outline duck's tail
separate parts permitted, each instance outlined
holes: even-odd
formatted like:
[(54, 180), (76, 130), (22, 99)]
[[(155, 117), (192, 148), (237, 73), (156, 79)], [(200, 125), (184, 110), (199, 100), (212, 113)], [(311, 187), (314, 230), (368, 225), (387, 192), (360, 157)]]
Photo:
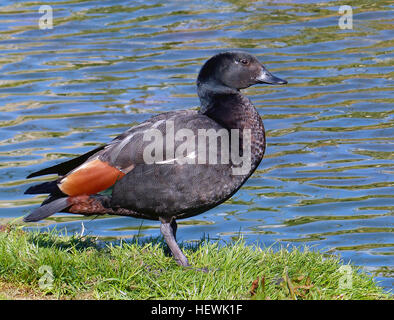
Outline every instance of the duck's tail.
[(67, 201), (69, 197), (60, 197), (62, 198), (57, 198), (52, 201), (48, 202), (35, 210), (24, 218), (24, 222), (33, 222), (41, 220), (54, 214), (61, 211), (70, 206), (69, 202)]

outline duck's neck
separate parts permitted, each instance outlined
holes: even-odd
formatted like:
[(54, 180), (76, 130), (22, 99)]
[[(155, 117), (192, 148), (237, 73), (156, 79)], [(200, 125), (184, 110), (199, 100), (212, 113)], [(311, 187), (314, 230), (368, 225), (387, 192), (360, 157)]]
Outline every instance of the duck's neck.
[(250, 129), (251, 145), (251, 151), (252, 173), (262, 159), (265, 151), (265, 133), (263, 124), (260, 116), (250, 100), (238, 90), (225, 87), (219, 88), (215, 85), (215, 90), (210, 90), (209, 86), (203, 87), (199, 86), (198, 91), (201, 103), (200, 113), (209, 117), (231, 132), (231, 129), (239, 129), (240, 139), (240, 152), (242, 152), (242, 141), (244, 129)]

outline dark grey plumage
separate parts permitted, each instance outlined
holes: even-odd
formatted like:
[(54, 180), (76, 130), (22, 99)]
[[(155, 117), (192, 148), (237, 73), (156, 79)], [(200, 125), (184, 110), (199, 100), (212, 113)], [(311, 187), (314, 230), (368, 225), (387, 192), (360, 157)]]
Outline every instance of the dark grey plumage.
[[(233, 195), (245, 182), (256, 169), (263, 157), (266, 144), (264, 127), (260, 116), (248, 98), (242, 94), (239, 90), (259, 83), (284, 84), (288, 82), (274, 76), (253, 56), (244, 52), (224, 52), (213, 57), (206, 62), (201, 69), (197, 81), (197, 89), (201, 104), (200, 111), (184, 110), (160, 114), (126, 131), (104, 146), (99, 147), (79, 157), (29, 175), (29, 177), (52, 173), (57, 173), (62, 176), (57, 180), (28, 188), (27, 193), (35, 193), (46, 192), (50, 194), (41, 207), (25, 218), (25, 221), (37, 221), (59, 211), (84, 214), (116, 214), (162, 221), (162, 232), (177, 262), (182, 265), (188, 265), (187, 259), (182, 254), (175, 242), (176, 226), (175, 219), (186, 218), (203, 212), (222, 203)], [(66, 192), (62, 186), (73, 179), (88, 184), (95, 184), (94, 180), (80, 180), (82, 170), (94, 170), (97, 163), (97, 170), (102, 170), (104, 175), (119, 172), (119, 178), (114, 181), (110, 192), (90, 194), (79, 193), (74, 190), (72, 194)], [(226, 133), (230, 142), (234, 138), (238, 144), (226, 144), (226, 139), (207, 140), (204, 146), (194, 140), (194, 149), (190, 152), (191, 140), (186, 136), (177, 139), (171, 135), (186, 129), (196, 139), (203, 134), (201, 130)], [(145, 152), (152, 142), (145, 137), (145, 133), (156, 130), (161, 136), (164, 149), (158, 162), (147, 163)], [(246, 137), (250, 137), (250, 161), (246, 171), (234, 175), (234, 169), (239, 169), (244, 165), (232, 159), (233, 152), (243, 157), (244, 147), (248, 145)], [(182, 153), (190, 163), (179, 163), (179, 156), (170, 151), (172, 142), (174, 151), (183, 146), (186, 154)], [(207, 150), (214, 149), (218, 151), (216, 162), (212, 162), (211, 155)], [(199, 155), (204, 155), (206, 161), (198, 163)], [(160, 155), (158, 150), (154, 149), (155, 156)]]

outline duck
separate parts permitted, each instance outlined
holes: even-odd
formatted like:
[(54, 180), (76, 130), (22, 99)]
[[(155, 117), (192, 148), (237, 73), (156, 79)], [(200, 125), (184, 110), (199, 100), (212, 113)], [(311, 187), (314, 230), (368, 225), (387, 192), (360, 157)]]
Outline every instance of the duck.
[(177, 264), (186, 267), (190, 266), (189, 261), (176, 242), (177, 220), (195, 216), (219, 205), (234, 195), (254, 172), (262, 160), (266, 149), (266, 139), (264, 126), (261, 117), (249, 98), (240, 91), (256, 84), (283, 85), (288, 82), (273, 75), (254, 55), (241, 51), (226, 51), (218, 53), (211, 57), (202, 65), (197, 78), (197, 92), (200, 102), (200, 108), (173, 111), (161, 113), (125, 131), (111, 141), (75, 158), (29, 174), (28, 178), (50, 174), (58, 174), (58, 179), (30, 186), (24, 194), (49, 194), (40, 206), (24, 217), (25, 222), (36, 222), (59, 212), (89, 216), (104, 215), (116, 215), (160, 221), (160, 231)]

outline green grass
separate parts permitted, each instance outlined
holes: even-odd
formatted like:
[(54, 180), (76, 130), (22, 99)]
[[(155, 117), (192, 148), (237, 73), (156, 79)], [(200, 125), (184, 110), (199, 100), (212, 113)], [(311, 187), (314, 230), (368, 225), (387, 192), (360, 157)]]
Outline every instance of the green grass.
[[(69, 236), (61, 236), (55, 232), (43, 233), (22, 231), (20, 227), (9, 226), (0, 230), (0, 299), (14, 298), (53, 299), (213, 299), (391, 299), (390, 295), (386, 293), (374, 283), (372, 277), (351, 266), (352, 288), (341, 288), (340, 282), (344, 275), (340, 268), (343, 265), (338, 257), (325, 255), (316, 251), (292, 249), (284, 249), (277, 251), (248, 246), (241, 241), (221, 246), (216, 242), (203, 241), (194, 245), (184, 245), (183, 249), (193, 267), (189, 269), (179, 267), (172, 258), (165, 255), (165, 246), (160, 238), (152, 239), (141, 244), (134, 241), (117, 245), (101, 244), (91, 237)], [(52, 278), (48, 272), (48, 266), (52, 271)], [(207, 267), (208, 272), (200, 271)]]

